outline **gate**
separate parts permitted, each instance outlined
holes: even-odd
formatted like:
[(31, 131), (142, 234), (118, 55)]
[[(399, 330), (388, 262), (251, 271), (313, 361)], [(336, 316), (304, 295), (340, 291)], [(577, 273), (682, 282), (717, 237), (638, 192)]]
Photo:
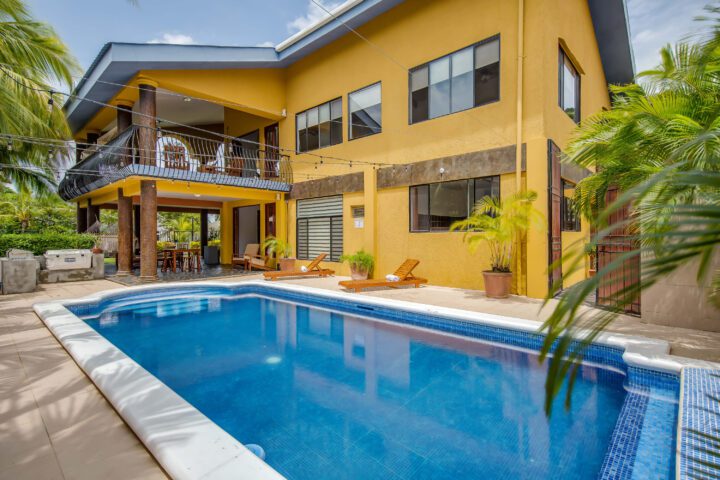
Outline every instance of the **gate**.
[[(600, 306), (616, 306), (616, 295), (625, 288), (640, 282), (640, 258), (639, 254), (623, 261), (622, 265), (610, 273), (598, 288), (596, 292), (596, 303)], [(610, 232), (597, 246), (597, 270), (599, 271), (626, 253), (637, 248), (636, 238), (630, 233), (628, 224), (623, 224)], [(617, 210), (609, 219), (609, 225), (625, 222), (629, 217), (629, 208), (625, 206)], [(631, 304), (625, 306), (625, 312), (638, 315), (641, 313), (640, 297), (639, 293), (637, 297)], [(615, 187), (607, 191), (605, 205), (611, 205), (617, 198), (619, 192)]]

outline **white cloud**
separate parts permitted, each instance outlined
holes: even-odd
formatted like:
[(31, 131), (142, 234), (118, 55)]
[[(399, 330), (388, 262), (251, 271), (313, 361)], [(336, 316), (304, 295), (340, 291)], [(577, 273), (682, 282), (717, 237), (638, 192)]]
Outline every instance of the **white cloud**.
[(324, 8), (322, 8), (312, 1), (308, 0), (305, 14), (296, 18), (287, 24), (288, 31), (292, 34), (296, 33), (307, 28), (330, 15), (326, 11), (332, 11), (340, 6), (345, 1), (329, 0), (317, 0)]
[(273, 47), (275, 46), (273, 42), (271, 41), (266, 41), (255, 45), (258, 47)]
[(168, 33), (163, 33), (161, 38), (152, 39), (146, 43), (156, 44), (160, 43), (165, 44), (171, 44), (188, 45), (197, 43), (191, 36), (182, 34)]

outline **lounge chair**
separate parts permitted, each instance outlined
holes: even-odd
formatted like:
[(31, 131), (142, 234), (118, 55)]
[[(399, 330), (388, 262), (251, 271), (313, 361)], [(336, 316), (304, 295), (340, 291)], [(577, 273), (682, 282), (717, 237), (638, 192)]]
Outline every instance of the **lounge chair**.
[(269, 271), (274, 270), (274, 266), (271, 266), (266, 263), (269, 257), (259, 256), (253, 256), (247, 263), (247, 268), (250, 272), (254, 269), (259, 270), (264, 270)]
[(246, 271), (249, 267), (247, 266), (252, 258), (262, 258), (260, 255), (260, 244), (247, 244), (245, 251), (243, 255), (239, 257), (233, 257), (232, 262), (232, 266), (241, 265)]
[(320, 262), (324, 260), (327, 255), (326, 253), (320, 253), (311, 263), (307, 265), (307, 269), (305, 271), (299, 270), (265, 272), (264, 276), (266, 280), (276, 280), (280, 278), (314, 276), (326, 277), (334, 274), (334, 271), (329, 269), (321, 269), (319, 266)]
[(416, 277), (412, 274), (413, 269), (419, 264), (419, 260), (408, 259), (394, 272), (393, 276), (399, 277), (397, 281), (390, 281), (386, 279), (349, 280), (339, 282), (339, 285), (347, 289), (358, 292), (365, 288), (384, 287), (397, 288), (395, 287), (414, 285), (417, 289), (420, 284), (427, 283), (427, 279)]

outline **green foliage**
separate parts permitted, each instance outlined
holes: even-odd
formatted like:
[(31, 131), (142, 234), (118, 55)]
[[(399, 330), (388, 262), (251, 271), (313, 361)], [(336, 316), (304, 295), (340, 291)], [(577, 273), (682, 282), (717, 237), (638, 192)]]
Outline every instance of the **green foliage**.
[(188, 242), (192, 240), (191, 235), (194, 232), (200, 233), (200, 214), (172, 212), (158, 212), (158, 223), (164, 229), (173, 233), (173, 239), (178, 242)]
[(4, 256), (9, 249), (19, 249), (31, 251), (36, 255), (40, 255), (44, 253), (48, 250), (63, 249), (91, 249), (95, 244), (95, 237), (89, 234), (63, 233), (44, 233), (42, 234), (0, 234), (0, 256)]
[[(64, 98), (55, 94), (52, 105), (49, 109), (50, 85), (59, 84), (70, 90), (72, 83), (72, 75), (80, 70), (67, 48), (49, 25), (34, 20), (22, 0), (0, 0), (0, 104), (0, 132), (10, 134), (60, 139), (69, 138), (70, 133), (62, 110), (60, 106)], [(0, 145), (0, 162), (10, 166), (0, 169), (0, 183), (10, 183), (38, 192), (52, 192), (55, 180), (47, 167), (59, 167), (59, 158), (45, 146), (15, 142), (10, 144)]]
[[(619, 229), (628, 231), (638, 247), (620, 255), (597, 271), (596, 275), (565, 289), (555, 309), (543, 326), (548, 332), (542, 351), (542, 360), (554, 351), (548, 370), (545, 408), (549, 415), (555, 397), (566, 379), (572, 388), (585, 348), (630, 304), (638, 299), (642, 291), (682, 266), (692, 265), (697, 271), (697, 283), (705, 283), (712, 275), (710, 299), (720, 304), (720, 270), (713, 271), (712, 260), (718, 253), (720, 241), (720, 94), (720, 23), (716, 18), (711, 38), (693, 43), (683, 42), (661, 51), (662, 63), (656, 69), (639, 74), (644, 84), (612, 88), (617, 100), (612, 110), (600, 113), (580, 124), (568, 151), (568, 162), (587, 167), (597, 167), (597, 172), (577, 184), (575, 199), (580, 211), (591, 221), (596, 232), (591, 243), (591, 249)], [(628, 261), (640, 261), (641, 279), (614, 293), (610, 301), (617, 306), (609, 310), (594, 310), (583, 308), (584, 300), (599, 288), (621, 279)], [(584, 268), (585, 250), (579, 248), (563, 257), (564, 275), (570, 275)], [(623, 193), (607, 206), (603, 200), (607, 191), (617, 186)], [(626, 208), (630, 214), (628, 221), (612, 223), (615, 214)], [(582, 340), (578, 349), (572, 340), (582, 333)], [(551, 299), (561, 286), (555, 285), (547, 299)], [(570, 387), (565, 399), (566, 407), (571, 401)]]
[(210, 246), (220, 247), (221, 243), (220, 239), (212, 239), (214, 240), (209, 240), (207, 244)]
[(374, 267), (375, 261), (373, 256), (363, 250), (361, 250), (351, 254), (345, 254), (340, 257), (340, 262), (347, 262), (351, 268), (357, 271), (366, 272), (371, 273)]
[(62, 201), (56, 195), (48, 196), (41, 196), (33, 195), (25, 189), (15, 192), (9, 189), (5, 189), (0, 194), (0, 233), (42, 233), (50, 231), (57, 233), (73, 233), (76, 228), (76, 213), (74, 207)]
[(278, 258), (289, 258), (292, 253), (292, 248), (289, 243), (277, 238), (273, 236), (268, 236), (265, 240), (262, 245), (262, 251), (270, 250), (271, 252), (275, 253)]
[(542, 229), (542, 216), (532, 205), (537, 198), (537, 193), (530, 191), (512, 195), (502, 200), (487, 196), (477, 202), (470, 217), (464, 220), (454, 222), (451, 226), (451, 231), (461, 230), (465, 231), (464, 239), (470, 252), (474, 253), (482, 242), (487, 244), (490, 252), (490, 259), (493, 272), (510, 272), (512, 263), (514, 246), (519, 234), (525, 234), (532, 225)]
[(193, 249), (197, 249), (200, 248), (200, 242), (198, 241), (193, 241), (189, 242), (189, 248)]
[(157, 241), (156, 244), (156, 252), (160, 252), (166, 249), (171, 249), (176, 247), (176, 244), (172, 242), (161, 241)]

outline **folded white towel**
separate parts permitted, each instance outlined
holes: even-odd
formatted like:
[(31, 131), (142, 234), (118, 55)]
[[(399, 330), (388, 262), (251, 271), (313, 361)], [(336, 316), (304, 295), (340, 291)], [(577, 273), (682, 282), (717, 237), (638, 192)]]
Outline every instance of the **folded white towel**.
[(387, 281), (392, 282), (396, 282), (400, 280), (400, 279), (397, 275), (389, 274), (385, 277)]
[(300, 270), (302, 271), (300, 272), (307, 272), (308, 270), (309, 269), (305, 266), (301, 266)]

